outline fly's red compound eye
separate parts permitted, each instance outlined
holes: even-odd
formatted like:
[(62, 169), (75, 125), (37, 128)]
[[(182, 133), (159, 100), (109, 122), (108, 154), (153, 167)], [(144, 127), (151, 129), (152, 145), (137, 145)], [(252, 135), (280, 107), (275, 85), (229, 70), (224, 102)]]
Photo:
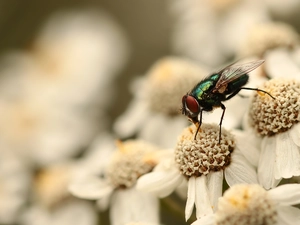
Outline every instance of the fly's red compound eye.
[(188, 109), (193, 113), (199, 113), (199, 105), (196, 99), (193, 97), (189, 95), (187, 97), (186, 95), (185, 102), (185, 103)]

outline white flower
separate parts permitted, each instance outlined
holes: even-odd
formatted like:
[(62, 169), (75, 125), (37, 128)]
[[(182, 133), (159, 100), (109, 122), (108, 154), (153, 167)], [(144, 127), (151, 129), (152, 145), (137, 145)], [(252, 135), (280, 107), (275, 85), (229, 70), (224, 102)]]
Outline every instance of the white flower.
[(237, 54), (241, 57), (249, 56), (253, 55), (262, 57), (267, 51), (273, 49), (283, 47), (290, 48), (296, 46), (299, 42), (299, 35), (293, 27), (288, 24), (281, 22), (267, 22), (261, 23), (256, 24), (249, 29), (245, 39), (242, 44), (241, 44)]
[[(124, 33), (120, 27), (109, 14), (104, 11), (87, 10), (85, 11), (64, 11), (53, 15), (45, 25), (34, 43), (34, 47), (32, 52), (30, 52), (37, 64), (39, 71), (30, 75), (34, 76), (35, 88), (43, 92), (43, 98), (48, 97), (47, 101), (58, 101), (66, 107), (76, 107), (76, 105), (86, 104), (88, 102), (100, 102), (102, 105), (111, 104), (110, 98), (102, 93), (113, 94), (109, 87), (120, 70), (124, 65), (127, 60), (128, 48), (126, 37)], [(99, 89), (103, 89), (101, 95)]]
[(163, 155), (157, 148), (143, 141), (128, 140), (124, 142), (117, 142), (118, 151), (114, 152), (111, 157), (102, 158), (98, 158), (98, 163), (101, 164), (101, 160), (108, 161), (107, 168), (102, 168), (97, 177), (95, 171), (91, 174), (80, 175), (80, 176), (74, 178), (69, 187), (72, 194), (81, 198), (98, 200), (98, 205), (101, 209), (105, 209), (110, 204), (110, 222), (114, 225), (124, 224), (132, 222), (151, 223), (158, 224), (159, 220), (158, 209), (158, 199), (151, 194), (141, 192), (135, 189), (135, 185), (138, 177), (152, 170), (152, 169)]
[(40, 168), (34, 177), (30, 195), (31, 196), (30, 203), (23, 211), (20, 219), (20, 223), (26, 225), (57, 225), (61, 224), (68, 225), (74, 224), (75, 225), (96, 225), (98, 222), (97, 214), (95, 208), (88, 202), (71, 196), (67, 188), (73, 173), (76, 167), (76, 162), (61, 162), (58, 164), (53, 164), (44, 168)]
[(186, 179), (188, 179), (188, 183), (187, 200), (185, 213), (186, 221), (191, 215), (194, 205), (196, 205), (196, 216), (198, 218), (211, 213), (216, 210), (218, 198), (222, 195), (223, 175), (230, 186), (239, 183), (258, 183), (256, 172), (254, 166), (250, 164), (240, 150), (245, 147), (244, 144), (237, 140), (228, 132), (222, 129), (222, 134), (220, 144), (219, 141), (219, 127), (215, 125), (202, 124), (200, 131), (198, 132), (196, 140), (194, 140), (196, 129), (193, 125), (185, 129), (179, 139), (175, 151), (175, 161), (170, 158), (158, 164), (154, 171), (139, 178), (137, 188), (143, 190), (156, 194), (160, 197), (167, 196), (179, 185)]
[(114, 130), (121, 138), (127, 138), (136, 135), (142, 139), (166, 148), (174, 146), (177, 137), (180, 132), (188, 123), (186, 118), (180, 114), (180, 110), (182, 97), (197, 83), (206, 75), (205, 70), (188, 60), (182, 58), (172, 57), (165, 57), (154, 64), (147, 73), (145, 77), (137, 80), (131, 87), (134, 97), (124, 114), (121, 115), (114, 124)]
[(300, 126), (299, 122), (300, 118), (300, 82), (289, 79), (278, 78), (270, 80), (261, 88), (271, 94), (275, 99), (271, 99), (269, 95), (258, 93), (254, 96), (252, 103), (249, 108), (249, 114), (248, 118), (250, 125), (255, 131), (255, 132), (262, 137), (261, 146), (261, 153), (258, 165), (258, 176), (260, 184), (267, 189), (275, 187), (282, 178), (289, 178), (300, 175)]
[(271, 78), (287, 78), (300, 79), (300, 46), (297, 46), (296, 48), (292, 50), (285, 48), (278, 48), (268, 51), (265, 55), (265, 68), (267, 75)]
[(245, 39), (245, 34), (254, 24), (270, 20), (265, 4), (261, 1), (253, 0), (213, 0), (209, 1), (197, 0), (173, 0), (169, 1), (171, 14), (175, 16), (175, 24), (172, 36), (172, 48), (175, 52), (189, 57), (201, 63), (212, 66), (220, 65), (228, 60), (228, 56), (233, 56)]
[(36, 205), (29, 206), (26, 210), (25, 214), (23, 214), (19, 224), (26, 225), (62, 225), (60, 224), (69, 225), (95, 225), (99, 224), (98, 220), (98, 216), (92, 204), (86, 201), (77, 199), (64, 200), (64, 204), (60, 204), (56, 206), (53, 210)]
[(256, 225), (260, 224), (269, 225), (292, 225), (300, 223), (300, 210), (297, 208), (290, 205), (300, 204), (300, 184), (288, 184), (277, 187), (271, 190), (267, 191), (258, 185), (252, 184), (253, 185), (245, 184), (240, 184), (232, 187), (225, 192), (223, 197), (220, 198), (218, 204), (218, 211), (214, 214), (209, 214), (194, 222), (193, 225), (229, 225), (233, 224), (248, 225)]
[(18, 157), (8, 150), (10, 149), (4, 149), (1, 144), (0, 153), (0, 215), (0, 224), (14, 224), (18, 221), (22, 208), (26, 205), (28, 198), (28, 194), (30, 189), (31, 179), (30, 171), (27, 164), (22, 161), (22, 158)]
[(50, 19), (33, 44), (31, 51), (13, 53), (4, 58), (1, 64), (0, 95), (0, 140), (6, 144), (9, 148), (22, 154), (36, 164), (47, 165), (78, 154), (83, 148), (87, 146), (97, 131), (107, 128), (107, 117), (105, 110), (108, 105), (113, 103), (110, 97), (114, 94), (113, 87), (115, 77), (126, 61), (128, 47), (123, 33), (115, 22), (105, 12), (89, 11), (75, 11), (56, 14)]

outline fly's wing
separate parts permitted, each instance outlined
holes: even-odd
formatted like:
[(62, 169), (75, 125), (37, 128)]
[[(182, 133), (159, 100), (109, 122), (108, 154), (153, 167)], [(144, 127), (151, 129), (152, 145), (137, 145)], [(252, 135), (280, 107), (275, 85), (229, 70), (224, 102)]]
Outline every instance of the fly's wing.
[(225, 85), (237, 79), (243, 75), (248, 73), (260, 66), (263, 62), (264, 64), (264, 60), (258, 60), (260, 61), (256, 61), (243, 64), (234, 64), (230, 65), (223, 69), (219, 72), (221, 74), (219, 79), (217, 82), (213, 91), (216, 92)]

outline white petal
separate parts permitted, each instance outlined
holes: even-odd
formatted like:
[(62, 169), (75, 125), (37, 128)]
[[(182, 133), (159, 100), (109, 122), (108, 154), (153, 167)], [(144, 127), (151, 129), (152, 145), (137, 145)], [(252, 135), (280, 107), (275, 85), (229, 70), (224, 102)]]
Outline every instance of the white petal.
[(286, 184), (277, 187), (273, 189), (268, 191), (268, 192), (272, 199), (278, 202), (283, 205), (292, 205), (299, 204), (300, 202), (300, 184)]
[(205, 216), (204, 216), (198, 219), (194, 222), (193, 221), (192, 225), (215, 225), (215, 216), (214, 214), (210, 214)]
[(144, 123), (140, 133), (139, 136), (142, 139), (148, 141), (164, 148), (171, 148), (176, 145), (177, 139), (177, 138), (181, 133), (183, 129), (187, 126), (188, 122), (185, 117), (171, 117), (167, 115), (159, 114), (154, 114), (150, 117), (152, 118), (147, 118), (147, 123)]
[(110, 221), (112, 225), (121, 225), (132, 222), (147, 223), (159, 224), (159, 203), (157, 198), (151, 194), (138, 191), (134, 188), (119, 190), (115, 191), (114, 196), (113, 194), (110, 210)]
[(196, 194), (196, 178), (194, 177), (190, 177), (188, 181), (188, 187), (187, 200), (185, 210), (185, 216), (186, 222), (189, 219), (193, 211), (194, 206), (195, 202)]
[(299, 76), (300, 71), (298, 66), (295, 64), (291, 58), (291, 56), (290, 52), (286, 49), (281, 48), (277, 48), (277, 49), (270, 51), (267, 52), (266, 55), (265, 67), (268, 74), (273, 78), (277, 77), (294, 78)]
[(101, 198), (96, 201), (96, 205), (97, 207), (100, 211), (104, 211), (108, 209), (111, 198), (111, 195), (107, 196)]
[(250, 183), (248, 184), (258, 183), (257, 173), (256, 173), (255, 169), (245, 158), (237, 149), (233, 152), (232, 156), (232, 160), (231, 163), (225, 170), (225, 178), (229, 186), (232, 186), (236, 184), (243, 183)]
[(164, 197), (172, 193), (175, 189), (182, 181), (185, 178), (177, 171), (179, 170), (171, 170), (166, 172), (162, 171), (156, 171), (146, 174), (142, 176), (138, 179), (136, 188), (143, 191), (152, 193), (160, 197)]
[(95, 176), (87, 176), (87, 177), (76, 180), (72, 183), (69, 186), (69, 191), (74, 195), (77, 197), (81, 198), (94, 200), (100, 198), (109, 196), (112, 192), (113, 191), (113, 187), (106, 182), (108, 181), (99, 178)]
[(277, 180), (275, 178), (275, 172), (276, 168), (275, 161), (276, 160), (275, 147), (276, 146), (275, 137), (265, 137), (262, 141), (261, 147), (262, 145), (261, 153), (258, 166), (258, 176), (259, 184), (260, 184), (266, 189), (274, 188), (279, 182), (280, 180), (281, 179)]
[(90, 205), (88, 202), (81, 201), (77, 201), (73, 200), (75, 201), (70, 201), (66, 203), (59, 206), (56, 211), (51, 213), (50, 216), (49, 220), (49, 224), (54, 225), (64, 224), (65, 225), (80, 225), (93, 224), (97, 224), (98, 216), (93, 204)]
[(48, 208), (35, 204), (26, 208), (25, 212), (22, 216), (20, 220), (21, 220), (19, 224), (28, 225), (63, 225), (95, 225), (99, 223), (98, 216), (93, 204), (91, 204), (88, 202), (74, 198), (66, 201), (65, 200), (64, 204), (60, 204), (50, 210)]
[[(282, 132), (284, 133), (277, 134), (276, 137), (276, 165), (280, 176), (284, 178), (289, 178), (293, 176), (299, 176), (300, 174), (300, 154), (298, 146), (289, 138), (289, 136), (288, 132)], [(279, 179), (279, 176), (274, 178)]]
[(196, 208), (196, 215), (197, 219), (201, 218), (201, 217), (206, 215), (213, 214), (212, 205), (209, 198), (209, 191), (207, 185), (207, 178), (206, 176), (202, 176), (197, 178), (196, 179), (196, 198), (195, 202)]
[(208, 183), (209, 197), (210, 201), (212, 204), (212, 208), (214, 212), (217, 210), (218, 199), (222, 196), (223, 175), (223, 171), (218, 171), (220, 172), (213, 172), (209, 173), (207, 177), (208, 179)]
[(290, 137), (297, 146), (300, 147), (300, 124), (296, 124), (288, 131), (289, 133), (289, 135)]
[(278, 215), (278, 224), (291, 225), (293, 225), (300, 224), (300, 209), (296, 208), (297, 207), (285, 206), (279, 206), (277, 211)]
[[(238, 107), (242, 104), (244, 105), (248, 105), (244, 102), (250, 101), (249, 100), (245, 98), (241, 98), (237, 97), (238, 98), (233, 98), (226, 102), (226, 114), (222, 123), (222, 127), (229, 129), (236, 128), (240, 126), (244, 115), (246, 110), (246, 107)], [(205, 114), (204, 117), (206, 123), (215, 123), (219, 122), (222, 114), (222, 112), (221, 108), (219, 109), (214, 111), (208, 114)]]
[(138, 132), (143, 123), (146, 121), (149, 116), (149, 111), (147, 103), (141, 99), (137, 98), (134, 98), (132, 102), (130, 104), (125, 112), (118, 118), (114, 124), (114, 130), (118, 135), (120, 137), (128, 137), (135, 134), (137, 132)]
[(236, 130), (235, 129), (232, 133), (234, 134), (236, 138), (235, 137), (236, 142), (236, 146), (242, 153), (245, 157), (252, 165), (257, 167), (259, 161), (260, 151), (259, 153), (260, 140), (254, 135), (252, 135), (252, 132), (244, 132)]

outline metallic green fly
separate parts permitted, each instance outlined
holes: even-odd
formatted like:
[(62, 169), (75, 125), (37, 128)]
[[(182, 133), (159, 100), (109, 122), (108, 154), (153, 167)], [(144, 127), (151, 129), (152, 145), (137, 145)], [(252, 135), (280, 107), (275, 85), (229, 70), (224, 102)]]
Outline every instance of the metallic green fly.
[(228, 66), (216, 73), (214, 73), (205, 78), (197, 84), (195, 86), (190, 92), (183, 96), (182, 101), (182, 113), (186, 116), (197, 126), (197, 130), (195, 134), (194, 139), (196, 139), (196, 136), (201, 126), (202, 122), (202, 111), (211, 111), (215, 108), (221, 107), (223, 111), (221, 117), (220, 123), (219, 124), (220, 128), (219, 133), (219, 144), (221, 139), (221, 129), (222, 123), (226, 108), (222, 102), (226, 101), (230, 99), (239, 93), (239, 91), (243, 89), (248, 90), (252, 90), (262, 92), (268, 95), (272, 98), (275, 99), (272, 95), (265, 91), (257, 88), (242, 87), (248, 83), (249, 77), (248, 73), (260, 66), (265, 60), (260, 60), (243, 64), (232, 64)]

